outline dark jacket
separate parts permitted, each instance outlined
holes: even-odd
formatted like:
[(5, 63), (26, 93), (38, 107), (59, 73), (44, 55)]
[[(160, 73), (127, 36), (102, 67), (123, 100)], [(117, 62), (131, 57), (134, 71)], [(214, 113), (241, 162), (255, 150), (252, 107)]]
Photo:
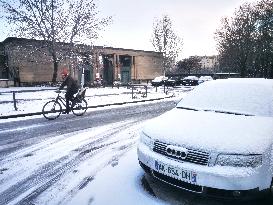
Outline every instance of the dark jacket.
[(76, 81), (75, 81), (69, 74), (61, 85), (59, 89), (63, 89), (66, 85), (67, 87), (67, 93), (72, 94), (72, 95), (76, 93), (77, 93), (77, 92), (79, 88), (79, 87)]

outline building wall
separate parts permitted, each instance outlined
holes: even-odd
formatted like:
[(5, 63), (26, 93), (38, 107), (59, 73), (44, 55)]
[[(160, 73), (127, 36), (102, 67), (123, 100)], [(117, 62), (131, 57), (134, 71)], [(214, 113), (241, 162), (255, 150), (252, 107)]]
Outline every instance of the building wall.
[(131, 74), (131, 79), (134, 80), (149, 80), (153, 79), (158, 76), (163, 75), (163, 67), (162, 69), (163, 62), (163, 58), (161, 53), (149, 51), (133, 50), (129, 49), (113, 48), (109, 48), (105, 47), (107, 48), (100, 48), (103, 53), (107, 55), (113, 55), (113, 62), (115, 69), (115, 77), (117, 77), (116, 75), (120, 73), (119, 57), (127, 55), (132, 57)]
[[(7, 61), (6, 63), (11, 73), (11, 77), (14, 79), (19, 77), (21, 83), (31, 84), (40, 83), (51, 82), (53, 74), (53, 63), (52, 58), (49, 52), (47, 47), (43, 43), (43, 41), (39, 41), (26, 39), (14, 38), (9, 38), (4, 41), (4, 51)], [(59, 63), (59, 73), (58, 71), (57, 81), (61, 81), (61, 77), (60, 73), (64, 67), (68, 68), (75, 79), (78, 79), (78, 69), (73, 63), (75, 59), (70, 59), (68, 60), (64, 58)], [(66, 49), (61, 46), (63, 51)], [(62, 52), (61, 50), (57, 52)]]
[(218, 57), (216, 56), (201, 56), (200, 59), (201, 68), (208, 69), (212, 69), (216, 67), (218, 62)]
[[(53, 66), (52, 58), (48, 50), (43, 41), (17, 38), (8, 38), (2, 42), (4, 52), (9, 69), (13, 73), (11, 77), (15, 78), (19, 76), (21, 83), (29, 83), (52, 82)], [(96, 72), (102, 73), (103, 68), (98, 59), (100, 55), (110, 55), (114, 58), (112, 60), (113, 66), (114, 78), (118, 77), (121, 71), (121, 66), (119, 59), (120, 56), (130, 56), (132, 60), (130, 71), (131, 80), (149, 80), (155, 77), (163, 74), (162, 63), (162, 57), (161, 53), (154, 52), (128, 49), (105, 47), (92, 47), (84, 45), (77, 46), (79, 52), (87, 56), (88, 61), (92, 62), (92, 67), (95, 71), (89, 72), (93, 75), (92, 79), (95, 79)], [(77, 80), (81, 76), (80, 64), (84, 62), (79, 62), (77, 57), (71, 58), (66, 58), (62, 57), (58, 68), (60, 73), (63, 68), (66, 66)], [(60, 44), (58, 52), (60, 56), (69, 49), (69, 45), (64, 44)], [(59, 74), (57, 80), (61, 80)]]
[(53, 68), (53, 64), (50, 56), (46, 48), (42, 45), (40, 41), (25, 40), (19, 39), (13, 39), (15, 40), (9, 41), (5, 44), (5, 54), (8, 60), (7, 64), (9, 68), (12, 73), (13, 77), (20, 77), (21, 83), (29, 83), (48, 82), (52, 80)]
[(156, 56), (136, 56), (135, 59), (135, 64), (136, 70), (135, 68), (135, 73), (132, 74), (132, 79), (139, 80), (150, 80), (155, 78), (155, 77), (163, 75), (163, 69), (159, 69), (157, 68), (161, 68), (162, 63), (162, 59), (160, 57)]

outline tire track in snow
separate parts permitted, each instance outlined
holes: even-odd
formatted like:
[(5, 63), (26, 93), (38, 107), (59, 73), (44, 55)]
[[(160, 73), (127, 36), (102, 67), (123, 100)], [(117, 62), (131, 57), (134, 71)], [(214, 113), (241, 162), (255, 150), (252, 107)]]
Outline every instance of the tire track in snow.
[[(91, 175), (90, 177), (90, 175), (86, 176), (77, 184), (69, 191), (67, 192), (61, 200), (56, 203), (56, 204), (60, 205), (64, 205), (69, 203), (78, 193), (78, 192), (87, 187), (89, 183), (93, 183), (92, 182), (95, 178), (95, 174)], [(119, 159), (135, 146), (136, 146), (136, 141), (134, 142), (127, 144), (129, 145), (119, 147), (119, 152), (113, 155), (112, 157), (104, 159), (103, 165), (98, 169), (96, 170), (96, 174), (97, 173), (104, 168), (110, 165), (113, 167), (118, 165), (118, 163)], [(90, 198), (91, 202), (93, 199), (93, 198), (91, 195)], [(47, 203), (43, 203), (41, 204), (45, 204)], [(42, 203), (37, 203), (40, 204)]]
[[(121, 131), (133, 125), (136, 122), (129, 122), (124, 125), (107, 131), (93, 141), (78, 148), (72, 151), (75, 151), (70, 156), (65, 156), (59, 159), (52, 162), (47, 163), (34, 172), (35, 173), (24, 179), (18, 180), (18, 182), (10, 187), (0, 194), (0, 204), (15, 203), (19, 203), (28, 204), (43, 192), (55, 183), (60, 180), (60, 178), (68, 172), (72, 171), (72, 169), (88, 158), (91, 158), (102, 150), (113, 144), (120, 142), (118, 141), (114, 141), (110, 143), (103, 143), (111, 138), (116, 134)], [(27, 193), (27, 196), (23, 196), (30, 190), (32, 190), (31, 193)], [(3, 179), (0, 183), (3, 184)], [(12, 177), (16, 177), (16, 173), (15, 175)]]
[[(69, 167), (72, 169), (66, 170), (66, 172), (62, 174), (58, 180), (54, 180), (53, 182), (60, 183), (64, 182), (62, 181), (68, 181), (69, 179), (70, 174), (75, 171), (73, 168), (80, 166), (81, 162), (85, 162), (87, 160), (97, 161), (92, 159), (95, 157), (99, 158), (102, 162), (103, 165), (95, 171), (95, 173), (91, 176), (84, 177), (73, 189), (69, 190), (68, 191), (62, 199), (56, 203), (57, 204), (66, 204), (66, 202), (69, 202), (72, 197), (79, 191), (85, 188), (88, 184), (90, 182), (94, 179), (96, 173), (102, 169), (110, 164), (114, 167), (118, 158), (125, 154), (132, 146), (136, 144), (136, 139), (134, 143), (131, 142), (126, 145), (127, 146), (123, 145), (115, 148), (121, 150), (121, 154), (116, 155), (116, 154), (109, 159), (102, 160), (100, 156), (96, 156), (99, 155), (106, 155), (106, 153), (111, 152), (112, 154), (111, 147), (108, 146), (114, 145), (120, 142), (121, 141), (116, 141), (105, 144), (101, 144), (91, 149), (86, 149), (83, 151), (79, 153), (77, 161), (78, 162), (76, 166)], [(55, 183), (47, 183), (46, 185), (42, 187), (37, 189), (33, 192), (21, 200), (19, 204), (55, 204), (50, 199), (47, 203), (36, 202), (37, 197), (50, 187), (55, 185)], [(125, 129), (131, 126), (132, 125), (127, 125), (126, 124)], [(111, 135), (112, 136), (118, 133), (119, 131)], [(61, 193), (56, 191), (53, 193), (59, 193), (57, 194)], [(67, 180), (62, 179), (67, 178)], [(50, 195), (52, 194), (51, 192)]]

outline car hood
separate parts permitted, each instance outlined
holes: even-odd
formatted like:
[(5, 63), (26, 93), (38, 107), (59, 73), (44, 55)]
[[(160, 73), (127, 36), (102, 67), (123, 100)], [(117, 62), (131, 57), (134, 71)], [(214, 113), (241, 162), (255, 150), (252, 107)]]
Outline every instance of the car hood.
[(273, 139), (273, 117), (262, 117), (238, 115), (201, 111), (194, 111), (176, 108), (166, 113), (148, 122), (143, 128), (144, 133), (154, 139), (167, 143), (173, 144), (215, 152), (250, 154), (248, 153), (257, 154), (262, 153), (271, 146)]

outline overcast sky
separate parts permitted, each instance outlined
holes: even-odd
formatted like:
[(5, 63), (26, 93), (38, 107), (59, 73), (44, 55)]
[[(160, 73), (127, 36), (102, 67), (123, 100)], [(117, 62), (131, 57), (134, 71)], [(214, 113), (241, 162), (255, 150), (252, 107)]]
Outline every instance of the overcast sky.
[(112, 25), (106, 28), (106, 31), (103, 33), (104, 37), (100, 42), (100, 44), (116, 47), (146, 50), (153, 50), (151, 39), (152, 30), (154, 19), (166, 14), (171, 18), (175, 32), (182, 38), (184, 43), (182, 53), (179, 58), (183, 58), (194, 55), (210, 55), (217, 54), (216, 47), (216, 43), (214, 39), (214, 33), (220, 24), (220, 19), (225, 16), (232, 16), (233, 12), (244, 2), (252, 2), (255, 0), (136, 0), (100, 0), (99, 5), (98, 3), (99, 8), (104, 15), (112, 15), (114, 20)]
[[(96, 44), (98, 45), (141, 50), (153, 50), (151, 42), (151, 38), (153, 23), (155, 19), (167, 15), (171, 18), (175, 32), (183, 39), (184, 44), (180, 58), (184, 58), (194, 55), (212, 55), (217, 54), (216, 47), (216, 43), (214, 39), (214, 33), (220, 25), (220, 19), (225, 16), (232, 16), (232, 15), (236, 8), (244, 2), (252, 2), (257, 0), (97, 0), (98, 8), (102, 16), (113, 16), (113, 22), (110, 26), (105, 28), (105, 31), (101, 33), (103, 37)], [(9, 36), (4, 27), (1, 23), (0, 41), (2, 41)]]

